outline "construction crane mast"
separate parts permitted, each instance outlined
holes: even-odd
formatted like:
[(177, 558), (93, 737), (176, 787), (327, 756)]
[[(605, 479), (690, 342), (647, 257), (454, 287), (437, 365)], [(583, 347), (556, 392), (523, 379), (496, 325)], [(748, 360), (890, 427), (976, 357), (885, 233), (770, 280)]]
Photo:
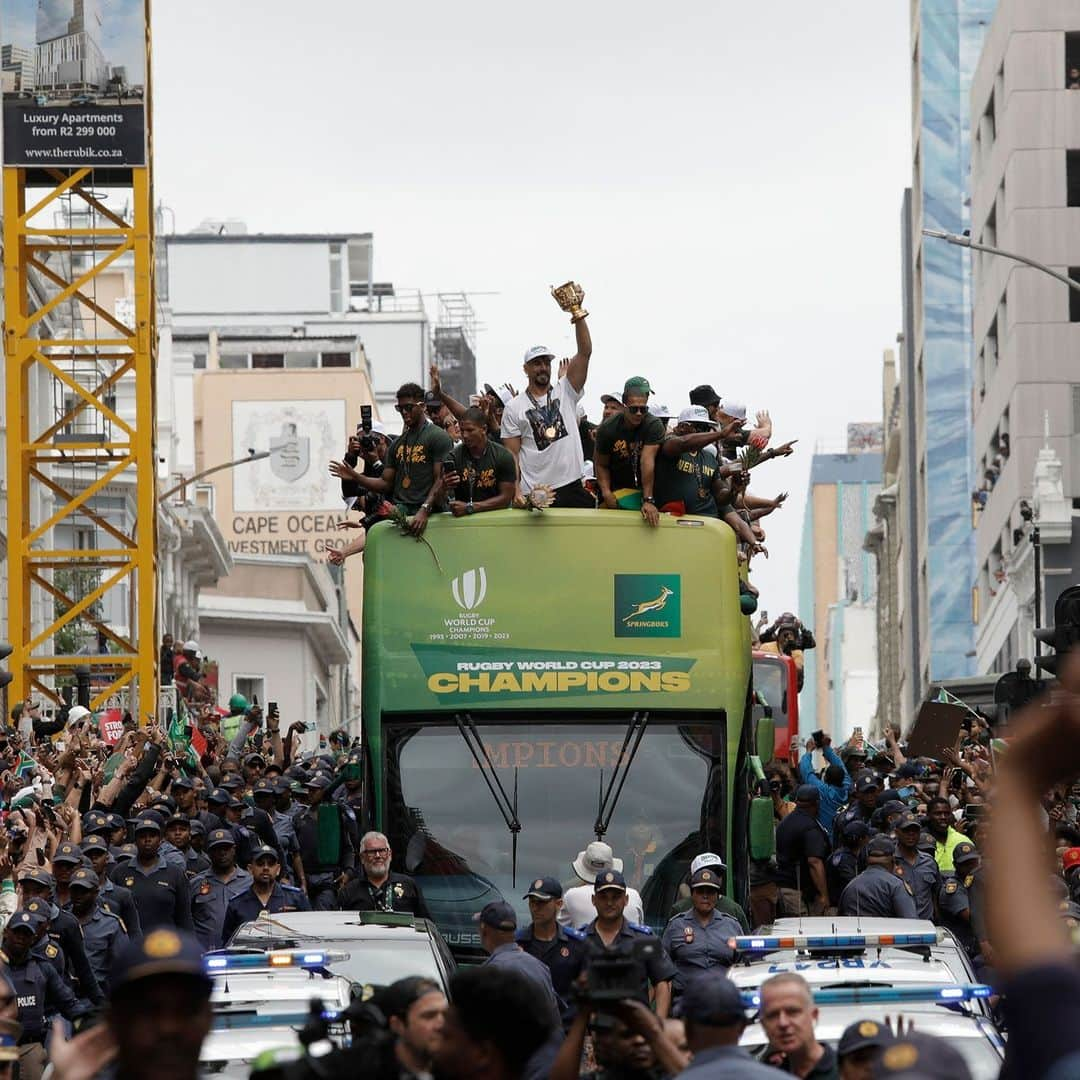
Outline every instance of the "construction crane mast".
[[(4, 333), (6, 426), (8, 629), (11, 651), (9, 701), (20, 701), (33, 693), (60, 704), (63, 688), (78, 686), (92, 709), (118, 702), (140, 721), (157, 709), (155, 375), (157, 343), (155, 310), (149, 4), (130, 15), (103, 14), (96, 0), (71, 4), (71, 18), (56, 22), (55, 12), (39, 8), (36, 42), (25, 44), (24, 84), (4, 93), (3, 202)], [(106, 56), (106, 41), (135, 41), (134, 55)], [(78, 61), (61, 60), (63, 34), (79, 38)], [(106, 19), (137, 19), (143, 26), (106, 27)]]

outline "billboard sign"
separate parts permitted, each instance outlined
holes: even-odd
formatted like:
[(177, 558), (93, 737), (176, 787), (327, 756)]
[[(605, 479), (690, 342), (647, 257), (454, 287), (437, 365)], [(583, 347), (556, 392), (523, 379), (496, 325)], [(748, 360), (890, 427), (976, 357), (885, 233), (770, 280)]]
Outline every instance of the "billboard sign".
[(465, 528), (445, 514), (432, 517), (421, 545), (386, 523), (369, 531), (365, 550), (364, 651), (365, 708), (375, 712), (434, 712), (467, 706), (471, 709), (614, 708), (639, 707), (680, 710), (715, 709), (718, 702), (745, 701), (750, 657), (747, 619), (741, 614), (734, 536), (725, 524), (697, 520), (688, 528), (665, 516), (657, 529), (642, 529), (637, 516), (564, 511), (562, 516), (508, 510), (475, 515)]
[(3, 90), (3, 164), (8, 167), (37, 168), (62, 167), (137, 167), (147, 165), (146, 114), (149, 0), (0, 0), (0, 84)]

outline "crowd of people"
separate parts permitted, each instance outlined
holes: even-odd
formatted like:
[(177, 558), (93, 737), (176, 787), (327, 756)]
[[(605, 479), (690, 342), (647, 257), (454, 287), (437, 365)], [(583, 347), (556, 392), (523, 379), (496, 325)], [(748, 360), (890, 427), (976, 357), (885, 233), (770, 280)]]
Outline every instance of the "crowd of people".
[[(1070, 660), (1054, 693), (1013, 719), (1007, 744), (973, 711), (961, 737), (935, 759), (910, 757), (894, 731), (878, 746), (856, 738), (837, 750), (821, 734), (792, 749), (793, 767), (773, 762), (767, 782), (777, 810), (777, 857), (751, 891), (749, 916), (726, 895), (726, 869), (720, 856), (703, 851), (691, 865), (686, 896), (660, 935), (626, 917), (633, 900), (615, 854), (602, 842), (591, 843), (573, 862), (592, 910), (586, 922), (557, 877), (535, 877), (523, 890), (530, 918), (523, 926), (507, 901), (491, 901), (475, 914), (486, 963), (458, 971), (447, 988), (414, 976), (360, 993), (346, 1016), (355, 1027), (352, 1044), (323, 1056), (272, 1067), (284, 1077), (606, 1078), (713, 1077), (965, 1077), (971, 1074), (955, 1045), (917, 1030), (859, 1019), (831, 1046), (818, 1039), (813, 991), (795, 970), (766, 978), (751, 1009), (729, 976), (733, 937), (780, 916), (819, 912), (931, 920), (951, 930), (994, 991), (1008, 1037), (1004, 1074), (1010, 1077), (1071, 1077), (1080, 1067), (1080, 970), (1075, 961), (1080, 865), (1076, 780), (1080, 773), (1080, 658)], [(118, 1076), (193, 1077), (212, 1013), (201, 951), (220, 944), (238, 921), (315, 904), (427, 914), (424, 896), (411, 877), (392, 871), (390, 844), (376, 831), (357, 838), (358, 865), (313, 863), (308, 845), (320, 803), (348, 807), (351, 753), (308, 757), (292, 765), (257, 743), (262, 725), (247, 720), (208, 786), (170, 763), (162, 735), (135, 733), (114, 751), (116, 769), (83, 766), (98, 750), (78, 716), (65, 727), (59, 759), (8, 729), (3, 754), (35, 765), (3, 776), (9, 824), (0, 859), (5, 998), (0, 1003), (0, 1067), (34, 1077), (48, 1060), (54, 1080), (85, 1080), (114, 1068)], [(738, 1045), (749, 1021), (759, 1022), (768, 1044), (757, 1060)], [(281, 852), (296, 835), (302, 848), (295, 884), (286, 887)], [(257, 838), (260, 813), (273, 823), (276, 846)], [(622, 980), (618, 994), (605, 993), (615, 972)]]
[(522, 392), (506, 382), (497, 388), (488, 385), (466, 405), (444, 391), (437, 366), (431, 368), (429, 390), (410, 382), (399, 387), (395, 408), (401, 418), (403, 433), (392, 439), (378, 420), (357, 429), (340, 461), (330, 462), (330, 473), (341, 480), (346, 507), (360, 511), (361, 519), (343, 522), (341, 527), (360, 529), (359, 537), (328, 556), (337, 564), (364, 549), (366, 528), (382, 518), (404, 514), (404, 527), (419, 537), (432, 514), (449, 511), (455, 518), (512, 507), (542, 509), (547, 507), (622, 510), (637, 513), (647, 525), (657, 526), (661, 514), (722, 517), (736, 533), (744, 561), (766, 550), (761, 519), (784, 505), (785, 493), (767, 499), (748, 490), (751, 469), (764, 462), (793, 453), (793, 441), (771, 448), (772, 424), (768, 412), (758, 412), (751, 428), (745, 404), (704, 384), (689, 390), (687, 406), (674, 410), (655, 402), (648, 377), (634, 376), (625, 380), (621, 393), (602, 394), (603, 416), (599, 424), (591, 424), (582, 403), (593, 347), (580, 287), (568, 285), (562, 304), (572, 315), (577, 352), (560, 363), (546, 346), (533, 346), (524, 354)]

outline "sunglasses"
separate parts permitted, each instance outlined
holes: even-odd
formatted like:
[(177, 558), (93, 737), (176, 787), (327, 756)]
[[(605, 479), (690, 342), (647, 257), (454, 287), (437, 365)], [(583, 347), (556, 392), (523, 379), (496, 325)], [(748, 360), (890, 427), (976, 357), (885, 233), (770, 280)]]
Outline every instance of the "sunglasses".
[(648, 406), (626, 406), (626, 412), (636, 415), (646, 415), (648, 411)]
[(413, 411), (416, 408), (421, 406), (422, 402), (411, 402), (409, 403), (399, 403), (395, 406), (395, 410), (402, 414)]
[(379, 848), (377, 849), (366, 849), (361, 852), (361, 856), (376, 857), (386, 857), (389, 853), (389, 849), (385, 848)]

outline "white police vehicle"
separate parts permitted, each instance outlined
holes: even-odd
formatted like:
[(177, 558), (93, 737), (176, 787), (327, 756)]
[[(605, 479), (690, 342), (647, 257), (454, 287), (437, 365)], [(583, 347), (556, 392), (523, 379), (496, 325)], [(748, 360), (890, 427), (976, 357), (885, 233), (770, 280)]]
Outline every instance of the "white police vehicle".
[[(883, 1026), (889, 1024), (896, 1030), (902, 1017), (905, 1032), (910, 1024), (919, 1032), (943, 1038), (962, 1054), (974, 1080), (996, 1080), (1004, 1061), (1004, 1042), (990, 1019), (978, 1008), (992, 993), (991, 987), (979, 984), (955, 984), (939, 986), (921, 986), (819, 989), (814, 991), (814, 1000), (819, 1012), (814, 1031), (818, 1041), (835, 1048), (844, 1030), (856, 1021), (871, 1020)], [(739, 1044), (757, 1057), (765, 1052), (768, 1039), (756, 1017), (743, 1033)], [(760, 1002), (758, 993), (751, 991), (743, 994), (748, 1010), (757, 1009)]]
[(214, 982), (211, 999), (213, 1026), (201, 1049), (200, 1073), (228, 1079), (249, 1077), (253, 1060), (269, 1051), (285, 1051), (299, 1057), (304, 1051), (298, 1033), (316, 1014), (325, 1022), (338, 1045), (348, 1045), (348, 1031), (339, 1016), (348, 1008), (357, 989), (349, 978), (331, 973), (330, 965), (341, 962), (342, 954), (314, 949), (281, 950), (207, 953), (203, 965)]
[(869, 986), (890, 987), (952, 985), (976, 982), (975, 975), (967, 955), (950, 933), (925, 920), (830, 918), (781, 919), (763, 933), (735, 938), (737, 959), (730, 970), (731, 977), (741, 989), (757, 987), (767, 979), (782, 972), (797, 972), (814, 988)]
[(431, 979), (446, 991), (456, 966), (449, 949), (433, 922), (404, 913), (325, 911), (268, 914), (238, 927), (223, 955), (229, 956), (270, 951), (325, 952), (334, 954), (334, 959), (328, 962), (329, 970), (360, 984), (386, 985), (407, 976), (423, 976)]

